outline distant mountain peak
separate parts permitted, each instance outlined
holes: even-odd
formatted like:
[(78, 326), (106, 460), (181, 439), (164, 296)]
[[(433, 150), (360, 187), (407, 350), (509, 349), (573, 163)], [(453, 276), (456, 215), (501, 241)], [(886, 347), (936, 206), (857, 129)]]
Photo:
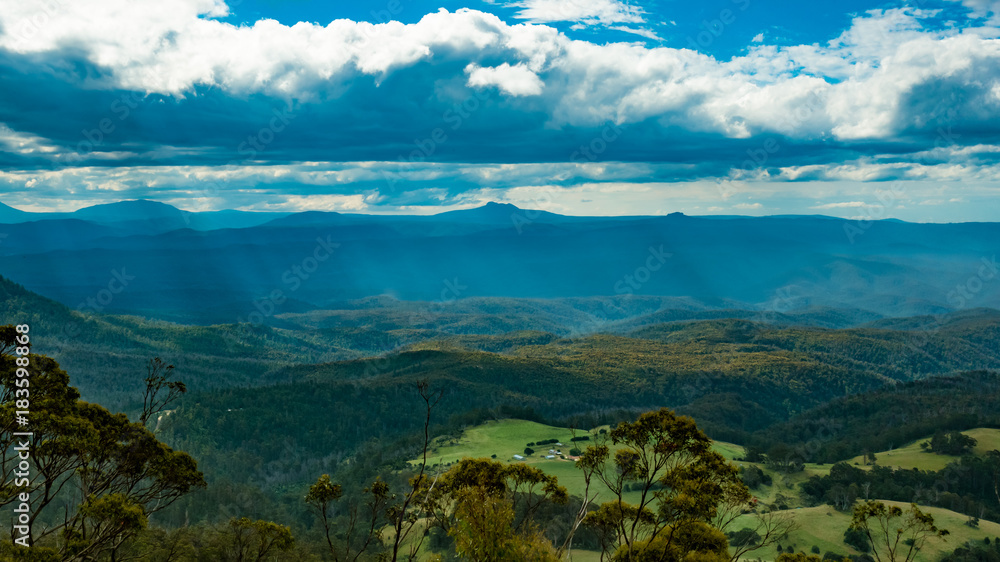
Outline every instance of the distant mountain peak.
[(40, 215), (38, 214), (21, 210), (2, 203), (0, 203), (0, 223), (17, 223), (24, 222), (35, 219)]
[(522, 210), (513, 204), (490, 201), (483, 205), (478, 207), (447, 212), (439, 214), (460, 213), (473, 213), (477, 214), (488, 213), (510, 213)]
[[(462, 221), (473, 220), (510, 221), (512, 216), (524, 212), (524, 210), (512, 204), (495, 202), (491, 201), (481, 206), (467, 209), (456, 210), (439, 213), (433, 216), (444, 218), (451, 220), (458, 220)], [(557, 216), (543, 211), (531, 211), (540, 215)]]
[(0, 210), (2, 210), (6, 212), (12, 212), (25, 213), (25, 212), (0, 202)]
[(100, 204), (82, 208), (75, 212), (80, 213), (111, 209), (136, 209), (184, 212), (168, 204), (156, 201), (144, 199), (137, 199), (135, 200), (126, 200), (112, 203)]

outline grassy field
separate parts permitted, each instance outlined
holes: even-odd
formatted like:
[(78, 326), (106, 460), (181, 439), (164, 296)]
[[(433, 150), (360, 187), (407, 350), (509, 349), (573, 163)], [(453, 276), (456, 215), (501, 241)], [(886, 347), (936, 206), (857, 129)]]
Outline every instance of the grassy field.
[[(910, 469), (916, 468), (921, 470), (936, 471), (944, 469), (947, 464), (956, 461), (958, 457), (931, 453), (924, 450), (920, 447), (920, 443), (929, 440), (930, 436), (926, 437), (890, 451), (876, 452), (877, 461), (878, 465)], [(974, 438), (979, 442), (973, 451), (977, 456), (992, 450), (1000, 450), (1000, 430), (988, 428), (978, 428), (961, 432)], [(862, 457), (851, 458), (848, 462), (853, 465), (863, 466)]]
[[(572, 495), (583, 496), (584, 484), (582, 474), (571, 459), (544, 459), (549, 449), (553, 448), (568, 454), (574, 434), (570, 430), (522, 420), (500, 420), (467, 429), (460, 438), (441, 438), (434, 442), (428, 458), (429, 464), (440, 469), (465, 457), (493, 457), (502, 462), (525, 462), (557, 477)], [(805, 507), (798, 485), (812, 476), (828, 475), (831, 465), (806, 464), (803, 471), (790, 474), (776, 473), (757, 463), (773, 480), (772, 486), (762, 486), (752, 492), (765, 504), (784, 503), (790, 507), (786, 513), (800, 525), (781, 545), (786, 552), (788, 547), (809, 553), (815, 545), (821, 553), (860, 554), (843, 542), (843, 534), (850, 522), (850, 515), (836, 511), (831, 506)], [(986, 537), (1000, 537), (1000, 524), (982, 520), (978, 529), (966, 526), (967, 516), (940, 508), (920, 507), (934, 516), (937, 525), (950, 531), (947, 541), (931, 540), (917, 557), (917, 562), (932, 562), (969, 540), (981, 541)], [(938, 471), (956, 458), (924, 452), (919, 445), (921, 440), (889, 452), (877, 453), (879, 464)], [(1000, 430), (981, 428), (962, 432), (977, 439), (976, 454), (1000, 448)], [(743, 455), (743, 447), (731, 443), (715, 442), (714, 449), (740, 466), (754, 464), (734, 460)], [(533, 446), (535, 453), (522, 461), (514, 460), (513, 455), (523, 455), (527, 443), (557, 438), (564, 446), (551, 445)], [(751, 553), (753, 559), (773, 560), (779, 555), (775, 547)], [(599, 560), (599, 553), (575, 550), (573, 560), (588, 562)], [(576, 443), (581, 449), (601, 438), (599, 428), (589, 432), (577, 431), (576, 436), (589, 435), (592, 440)], [(590, 492), (597, 494), (597, 504), (612, 499), (610, 491), (601, 487)], [(636, 502), (638, 494), (628, 493), (625, 501)], [(738, 519), (730, 530), (750, 525), (749, 521), (743, 526)], [(907, 508), (908, 504), (885, 502)], [(861, 464), (859, 457), (848, 462)]]
[[(571, 495), (583, 496), (585, 486), (582, 473), (576, 468), (574, 461), (564, 458), (544, 459), (550, 449), (556, 449), (568, 455), (574, 435), (571, 430), (523, 420), (508, 420), (489, 422), (466, 430), (459, 439), (445, 438), (436, 440), (428, 457), (428, 465), (443, 468), (463, 458), (490, 458), (495, 455), (496, 460), (507, 462), (525, 462), (557, 477), (561, 485), (567, 488)], [(515, 460), (513, 455), (523, 455), (527, 444), (557, 438), (564, 446), (552, 444), (531, 447), (537, 452), (522, 461)], [(591, 440), (572, 445), (584, 448), (598, 438), (598, 432), (577, 431), (576, 436), (590, 435)], [(611, 494), (604, 488), (602, 496)]]
[[(803, 551), (810, 554), (813, 546), (818, 546), (822, 555), (828, 551), (843, 555), (852, 554), (861, 554), (843, 542), (843, 535), (850, 522), (850, 515), (836, 511), (830, 506), (790, 509), (788, 513), (800, 527), (779, 544), (786, 551), (791, 546), (795, 552)], [(981, 520), (978, 530), (964, 525), (969, 517), (941, 508), (921, 506), (921, 510), (932, 515), (937, 526), (951, 533), (944, 539), (929, 539), (915, 560), (919, 562), (932, 562), (969, 540), (980, 542), (985, 538), (1000, 536), (1000, 524)], [(752, 552), (752, 557), (773, 560), (779, 555), (775, 547)], [(908, 509), (909, 504), (887, 501), (885, 503)], [(737, 529), (742, 527), (738, 519), (732, 526)]]
[[(429, 464), (449, 464), (465, 457), (491, 457), (495, 455), (497, 460), (513, 461), (513, 454), (523, 455), (526, 444), (546, 440), (557, 439), (563, 446), (550, 445), (532, 446), (535, 451), (535, 457), (543, 455), (550, 449), (556, 449), (568, 454), (569, 449), (575, 446), (582, 449), (600, 439), (599, 428), (589, 431), (577, 430), (574, 435), (573, 430), (522, 420), (505, 419), (486, 423), (466, 430), (460, 438), (441, 438), (432, 442), (432, 449), (429, 455)], [(743, 454), (743, 447), (730, 443), (716, 442), (714, 448), (721, 454), (731, 460)], [(570, 441), (575, 436), (588, 436), (591, 440), (575, 443)]]
[[(591, 440), (574, 443), (570, 441), (574, 435), (571, 430), (528, 421), (507, 419), (489, 422), (466, 430), (460, 438), (444, 438), (435, 440), (428, 456), (428, 465), (443, 468), (463, 458), (491, 458), (495, 455), (496, 460), (507, 462), (525, 462), (557, 477), (561, 485), (566, 487), (571, 495), (583, 496), (585, 485), (582, 474), (568, 457), (569, 451), (573, 446), (583, 449), (601, 439), (600, 428), (589, 431), (577, 431), (575, 436), (589, 436)], [(743, 454), (743, 447), (729, 443), (716, 442), (714, 448), (721, 454), (730, 460)], [(515, 460), (513, 455), (523, 455), (527, 444), (556, 438), (563, 446), (553, 444), (533, 446), (535, 453), (522, 461)], [(610, 500), (610, 492), (604, 488), (596, 491), (599, 495), (597, 502)], [(552, 459), (544, 458), (550, 449), (561, 451), (565, 456)], [(631, 501), (631, 493), (625, 496)]]
[[(481, 425), (467, 429), (460, 439), (439, 439), (432, 443), (432, 450), (429, 456), (429, 464), (450, 464), (462, 458), (469, 457), (475, 458), (496, 456), (497, 460), (511, 462), (515, 454), (523, 455), (526, 444), (544, 440), (557, 439), (564, 444), (561, 448), (554, 445), (534, 446), (537, 457), (552, 448), (568, 453), (573, 434), (569, 429), (549, 426), (534, 422), (522, 420), (501, 420), (487, 422)], [(594, 439), (594, 435), (585, 431), (577, 431), (578, 436), (587, 435)], [(582, 442), (581, 448), (585, 447), (589, 442)]]

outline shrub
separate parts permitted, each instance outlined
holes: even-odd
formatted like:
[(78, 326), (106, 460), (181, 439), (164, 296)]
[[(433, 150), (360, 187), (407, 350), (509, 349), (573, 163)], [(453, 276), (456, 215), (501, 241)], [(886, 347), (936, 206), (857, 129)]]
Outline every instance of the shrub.
[(848, 529), (844, 534), (844, 542), (860, 552), (864, 553), (868, 553), (871, 548), (867, 537), (864, 532), (859, 529)]
[(729, 538), (729, 543), (734, 546), (754, 546), (760, 543), (761, 537), (756, 531), (750, 528), (744, 528), (737, 531), (727, 533), (727, 537)]

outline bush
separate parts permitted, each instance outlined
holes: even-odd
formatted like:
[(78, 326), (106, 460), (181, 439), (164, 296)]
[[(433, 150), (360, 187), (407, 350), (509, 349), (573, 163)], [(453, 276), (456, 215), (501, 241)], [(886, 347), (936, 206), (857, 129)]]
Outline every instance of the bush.
[(745, 528), (733, 532), (727, 533), (730, 545), (735, 546), (754, 546), (760, 543), (761, 537), (756, 531), (750, 528)]
[(534, 449), (530, 448), (531, 447), (526, 447), (524, 450), (524, 454), (527, 456), (529, 456), (535, 453)]
[(819, 547), (815, 545), (811, 547), (811, 552), (815, 554), (819, 554), (821, 551)]
[(586, 435), (573, 437), (572, 436), (571, 441), (575, 442), (578, 441), (586, 441), (590, 440), (590, 436)]
[(858, 529), (848, 529), (844, 534), (844, 543), (845, 543), (862, 553), (868, 553), (871, 549), (871, 547), (867, 537), (864, 532)]
[(977, 440), (958, 431), (954, 431), (947, 433), (939, 431), (935, 433), (930, 442), (930, 450), (938, 454), (959, 456), (965, 454), (977, 445)]
[(752, 462), (757, 463), (766, 461), (764, 453), (762, 449), (758, 447), (751, 446), (744, 448), (744, 460), (747, 462)]
[(751, 489), (755, 489), (762, 485), (772, 485), (772, 480), (771, 476), (763, 472), (759, 467), (753, 466), (748, 466), (746, 467), (740, 468), (740, 476), (744, 484)]
[(580, 449), (576, 448), (572, 448), (571, 450), (570, 448), (569, 455), (572, 456), (579, 456), (583, 453)]

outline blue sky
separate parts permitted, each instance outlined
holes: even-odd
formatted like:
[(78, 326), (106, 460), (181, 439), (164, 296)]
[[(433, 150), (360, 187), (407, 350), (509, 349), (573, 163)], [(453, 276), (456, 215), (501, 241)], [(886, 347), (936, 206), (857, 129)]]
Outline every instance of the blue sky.
[(816, 3), (757, 0), (667, 1), (569, 0), (459, 1), (387, 0), (353, 3), (261, 0), (171, 0), (155, 3), (113, 0), (23, 2), (0, 0), (0, 202), (27, 210), (64, 210), (124, 199), (151, 198), (187, 209), (308, 210), (389, 213), (429, 213), (498, 201), (569, 214), (812, 214), (931, 221), (979, 221), (1000, 219), (1000, 32), (1000, 2), (993, 0)]

